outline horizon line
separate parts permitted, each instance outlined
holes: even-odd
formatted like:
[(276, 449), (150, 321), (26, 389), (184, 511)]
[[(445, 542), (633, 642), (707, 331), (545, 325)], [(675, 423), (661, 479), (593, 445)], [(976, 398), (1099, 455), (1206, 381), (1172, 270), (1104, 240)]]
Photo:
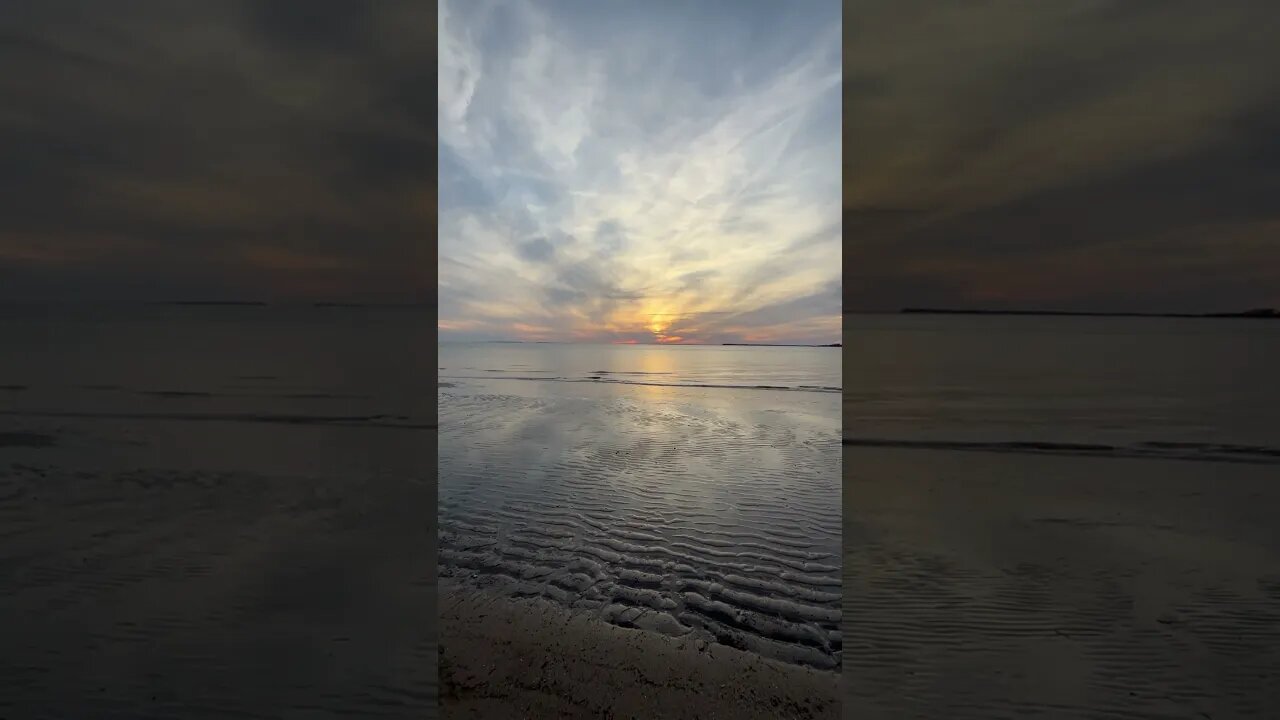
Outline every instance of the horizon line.
[(691, 342), (670, 343), (652, 342), (624, 342), (605, 340), (520, 340), (498, 339), (456, 339), (454, 340), (441, 340), (441, 342), (471, 343), (512, 344), (578, 344), (667, 347), (682, 346), (715, 347), (735, 346), (740, 347), (810, 347), (819, 348), (842, 347), (842, 341), (837, 341), (833, 343), (768, 343), (722, 342), (718, 343), (706, 342), (695, 343)]

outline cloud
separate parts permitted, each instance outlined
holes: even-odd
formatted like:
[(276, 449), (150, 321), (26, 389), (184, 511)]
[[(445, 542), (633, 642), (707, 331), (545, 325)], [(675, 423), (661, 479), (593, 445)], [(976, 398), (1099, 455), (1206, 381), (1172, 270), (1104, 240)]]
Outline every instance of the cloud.
[[(366, 5), (330, 1), (170, 3), (152, 0), (111, 7), (86, 1), (50, 4), (24, 3), (7, 10), (0, 33), (0, 62), (12, 70), (1, 77), (0, 141), (9, 151), (0, 168), (0, 270), (9, 281), (0, 286), (2, 296), (149, 298), (164, 287), (217, 296), (308, 297), (425, 299), (432, 295), (422, 227), (434, 219), (433, 108), (421, 89), (429, 85), (435, 20), (428, 7), (398, 0)], [(37, 241), (43, 249), (38, 258), (21, 250)]]
[(1280, 9), (1268, 3), (1124, 2), (1116, 0), (1046, 3), (988, 0), (959, 4), (903, 0), (862, 0), (845, 39), (845, 128), (844, 191), (847, 275), (843, 297), (849, 309), (888, 310), (915, 304), (1018, 306), (1043, 303), (1083, 309), (1198, 310), (1280, 304), (1280, 298), (1253, 280), (1255, 262), (1280, 265), (1280, 244), (1246, 250), (1216, 248), (1210, 240), (1190, 250), (1181, 239), (1192, 228), (1203, 239), (1265, 231), (1277, 217), (1269, 199), (1280, 181), (1276, 130), (1280, 128), (1280, 79), (1256, 69), (1277, 65), (1280, 54), (1257, 29), (1280, 21)]
[(554, 246), (544, 238), (538, 237), (522, 243), (518, 247), (518, 254), (524, 259), (535, 262), (546, 262), (550, 260), (554, 253)]
[[(439, 7), (440, 46), (438, 123), (442, 162), (440, 221), (440, 327), (467, 327), (469, 336), (522, 337), (518, 324), (564, 340), (670, 339), (670, 327), (723, 313), (778, 307), (838, 280), (840, 263), (840, 8), (836, 2), (809, 2), (790, 8), (768, 3), (631, 3), (604, 13), (591, 4), (572, 2), (441, 3)], [(778, 339), (829, 341), (798, 315), (772, 329)], [(704, 334), (684, 333), (685, 340), (714, 341), (740, 339), (743, 329), (705, 323)], [(801, 311), (839, 317), (838, 295), (824, 308), (794, 306)]]

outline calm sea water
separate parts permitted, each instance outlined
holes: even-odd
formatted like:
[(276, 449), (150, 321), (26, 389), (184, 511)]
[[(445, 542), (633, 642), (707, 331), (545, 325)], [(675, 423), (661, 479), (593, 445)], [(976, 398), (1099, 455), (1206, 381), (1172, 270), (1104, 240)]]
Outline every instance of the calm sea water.
[(511, 597), (541, 597), (615, 624), (673, 636), (690, 636), (829, 671), (840, 665), (840, 353), (838, 349), (481, 344), (456, 344), (439, 348), (439, 574)]
[(0, 717), (212, 717), (375, 716), (390, 712), (429, 718), (435, 707), (434, 563), (430, 563), (433, 449), (434, 321), (409, 311), (329, 308), (129, 306), (125, 307), (0, 308), (0, 529), (0, 677)]
[(228, 421), (430, 424), (434, 330), (430, 310), (299, 307), (130, 305), (126, 306), (0, 307), (0, 409), (9, 414), (30, 415), (47, 414), (88, 419), (189, 419), (223, 417)]
[(685, 387), (755, 388), (839, 393), (841, 380), (840, 348), (573, 344), (535, 343), (441, 343), (439, 351), (439, 376), (442, 381), (486, 379), (520, 381), (616, 383)]
[(844, 319), (844, 435), (847, 442), (890, 440), (917, 444), (1028, 445), (1071, 450), (1070, 445), (1094, 445), (1126, 452), (1265, 462), (1280, 460), (1280, 325), (1266, 320), (980, 316), (849, 315)]

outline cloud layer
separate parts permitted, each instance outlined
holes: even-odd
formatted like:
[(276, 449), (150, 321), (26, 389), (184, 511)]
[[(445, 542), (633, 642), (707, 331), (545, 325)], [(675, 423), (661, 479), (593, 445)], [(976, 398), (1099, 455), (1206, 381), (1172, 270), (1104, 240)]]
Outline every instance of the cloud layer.
[(110, 3), (74, 1), (10, 3), (0, 19), (0, 147), (0, 299), (227, 297), (397, 300), (428, 300), (432, 297), (428, 227), (434, 222), (433, 124), (430, 94), (435, 17), (429, 4), (404, 0), (357, 3), (329, 0)]
[(439, 296), (441, 338), (502, 337), (532, 339), (661, 342), (785, 341), (832, 342), (840, 335), (840, 4), (833, 2), (770, 3), (706, 2), (699, 3), (461, 2), (439, 3)]
[(1266, 30), (1280, 22), (1280, 4), (1243, 0), (1070, 0), (1065, 2), (886, 0), (859, 0), (846, 8), (844, 190), (846, 246), (845, 304), (850, 310), (894, 310), (906, 304), (1193, 311), (1280, 305), (1280, 194), (1280, 74), (1280, 51)]

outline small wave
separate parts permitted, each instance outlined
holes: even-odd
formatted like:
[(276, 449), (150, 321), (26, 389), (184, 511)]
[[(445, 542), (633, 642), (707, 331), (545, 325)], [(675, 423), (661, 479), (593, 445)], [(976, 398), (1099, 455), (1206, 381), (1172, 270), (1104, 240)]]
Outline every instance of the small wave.
[(346, 416), (296, 415), (240, 413), (144, 413), (56, 411), (0, 411), (0, 416), (82, 419), (186, 421), (199, 422), (267, 423), (298, 425), (312, 425), (417, 429), (434, 429), (439, 426), (434, 423), (415, 422), (407, 416), (378, 414), (372, 415)]
[(36, 448), (51, 447), (57, 444), (56, 438), (52, 435), (34, 432), (20, 431), (16, 432), (0, 432), (0, 447), (17, 447)]
[(152, 397), (165, 398), (209, 398), (214, 397), (213, 393), (202, 391), (159, 390), (152, 391), (139, 391), (138, 394)]
[(592, 372), (592, 374), (599, 375), (607, 375), (611, 374), (618, 375), (671, 375), (674, 373), (666, 372), (631, 371), (619, 371), (597, 370)]
[(1160, 459), (1253, 464), (1280, 464), (1280, 449), (1266, 446), (1223, 443), (1149, 441), (1126, 444), (1076, 443), (1045, 441), (976, 441), (914, 440), (844, 437), (842, 443), (847, 446), (1014, 453), (1150, 459)]

